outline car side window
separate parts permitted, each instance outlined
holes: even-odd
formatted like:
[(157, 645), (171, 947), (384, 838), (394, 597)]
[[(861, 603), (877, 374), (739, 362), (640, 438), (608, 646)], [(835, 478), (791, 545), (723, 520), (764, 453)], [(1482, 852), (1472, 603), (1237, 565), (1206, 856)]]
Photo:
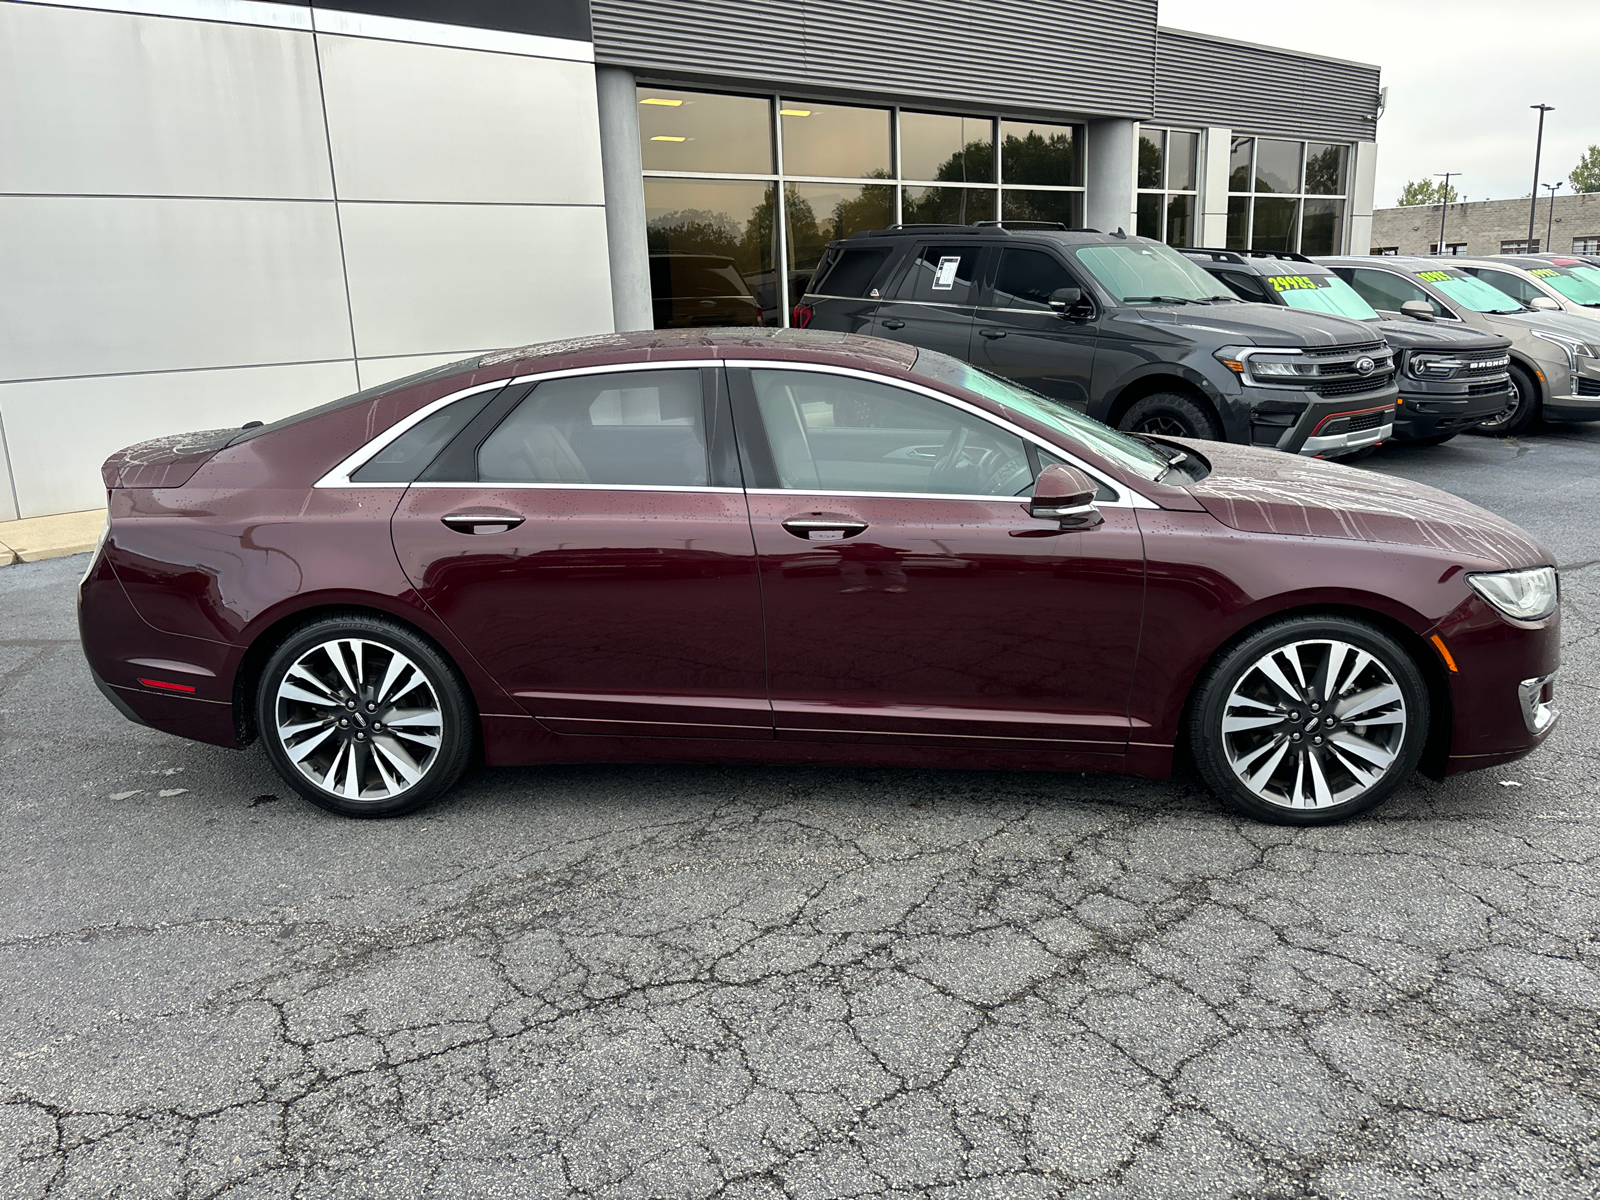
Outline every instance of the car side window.
[(964, 305), (973, 303), (977, 270), (982, 257), (982, 246), (970, 243), (955, 245), (927, 245), (918, 249), (896, 291), (896, 298), (905, 301), (954, 305)]
[(705, 486), (709, 479), (704, 406), (698, 369), (621, 372), (550, 379), (539, 383), (488, 437), (477, 451), (478, 478), (483, 482), (633, 484), (668, 486)]
[(1348, 281), (1354, 290), (1375, 309), (1398, 312), (1404, 303), (1415, 301), (1427, 303), (1435, 316), (1447, 315), (1442, 305), (1418, 285), (1400, 275), (1385, 271), (1357, 268), (1351, 270)]
[(1008, 248), (1003, 251), (995, 284), (992, 303), (994, 307), (1053, 313), (1049, 303), (1050, 296), (1059, 289), (1080, 286), (1062, 263), (1046, 251), (1024, 248)]
[(919, 493), (1001, 496), (1026, 494), (1033, 480), (1023, 439), (949, 404), (892, 385), (831, 373), (756, 369), (750, 375), (781, 488), (794, 490)]
[(867, 296), (870, 286), (889, 254), (889, 247), (844, 248), (823, 277), (813, 280), (807, 291), (826, 296), (849, 298), (863, 298)]
[(1265, 303), (1271, 303), (1265, 288), (1258, 279), (1238, 271), (1220, 271), (1212, 273), (1214, 278), (1225, 284), (1234, 294), (1247, 301)]
[(1545, 294), (1530, 281), (1508, 272), (1477, 268), (1464, 268), (1467, 272), (1500, 291), (1527, 305), (1535, 298)]

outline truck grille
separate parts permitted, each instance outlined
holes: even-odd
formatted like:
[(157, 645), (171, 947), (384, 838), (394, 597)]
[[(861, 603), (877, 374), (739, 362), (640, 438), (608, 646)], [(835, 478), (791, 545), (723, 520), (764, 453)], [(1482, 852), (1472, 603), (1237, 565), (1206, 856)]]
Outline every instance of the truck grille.
[(1509, 389), (1509, 380), (1505, 376), (1491, 381), (1469, 384), (1467, 391), (1468, 396), (1478, 396), (1503, 392)]
[(1303, 350), (1305, 356), (1318, 359), (1331, 358), (1348, 358), (1353, 360), (1364, 355), (1376, 357), (1389, 355), (1387, 344), (1379, 340), (1369, 343)]
[(1362, 413), (1353, 416), (1348, 419), (1347, 432), (1357, 432), (1375, 428), (1382, 424), (1387, 410), (1375, 410), (1370, 412)]
[(1318, 384), (1315, 389), (1321, 397), (1330, 398), (1380, 391), (1388, 387), (1393, 377), (1391, 369), (1362, 376), (1352, 374), (1343, 379), (1333, 382)]
[(1467, 364), (1465, 371), (1466, 377), (1479, 376), (1490, 373), (1504, 373), (1509, 365), (1509, 354), (1503, 350), (1462, 352), (1458, 357)]

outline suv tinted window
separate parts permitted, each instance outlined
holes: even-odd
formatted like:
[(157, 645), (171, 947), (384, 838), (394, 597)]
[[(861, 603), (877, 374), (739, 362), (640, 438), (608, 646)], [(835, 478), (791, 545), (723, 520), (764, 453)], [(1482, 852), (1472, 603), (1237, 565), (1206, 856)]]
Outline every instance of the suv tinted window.
[[(1375, 309), (1399, 312), (1403, 303), (1422, 300), (1429, 305), (1435, 316), (1445, 315), (1443, 306), (1418, 285), (1399, 275), (1384, 271), (1357, 268), (1348, 270), (1347, 280), (1356, 292)], [(1335, 273), (1346, 275), (1345, 269)]]
[(478, 451), (478, 477), (484, 481), (705, 486), (708, 481), (707, 448), (700, 374), (692, 369), (624, 372), (553, 379), (539, 383), (484, 442)]
[(757, 369), (750, 374), (780, 483), (786, 489), (1011, 496), (1025, 493), (1033, 482), (1022, 439), (955, 407), (923, 395), (881, 383), (826, 373)]
[(890, 252), (888, 247), (846, 248), (842, 250), (827, 273), (814, 282), (810, 290), (815, 293), (838, 297), (859, 298), (866, 296), (873, 280)]
[(1464, 268), (1468, 273), (1526, 305), (1535, 298), (1544, 294), (1532, 282), (1505, 271), (1497, 271), (1479, 268)]
[(965, 305), (973, 302), (973, 293), (977, 267), (981, 258), (982, 246), (970, 242), (962, 245), (933, 245), (920, 247), (896, 293), (897, 298), (903, 300), (954, 305)]
[(1239, 271), (1220, 270), (1209, 272), (1242, 299), (1253, 302), (1270, 303), (1272, 302), (1259, 279)]
[(1049, 298), (1057, 289), (1079, 286), (1065, 268), (1054, 256), (1040, 249), (1008, 248), (1003, 251), (992, 302), (995, 307), (1050, 311)]

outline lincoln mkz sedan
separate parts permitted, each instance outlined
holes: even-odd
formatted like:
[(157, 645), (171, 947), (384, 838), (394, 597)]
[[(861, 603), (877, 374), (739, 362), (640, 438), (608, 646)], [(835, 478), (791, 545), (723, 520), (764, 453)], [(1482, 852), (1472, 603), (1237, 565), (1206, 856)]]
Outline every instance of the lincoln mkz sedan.
[(771, 328), (606, 335), (485, 355), (344, 398), (271, 424), (177, 436), (124, 449), (104, 465), (111, 515), (79, 593), (82, 642), (101, 691), (130, 720), (221, 747), (261, 741), (281, 776), (311, 802), (352, 817), (404, 813), (443, 793), (475, 758), (490, 765), (673, 760), (1119, 771), (1161, 780), (1183, 751), (1222, 800), (1257, 819), (1302, 824), (1336, 821), (1373, 806), (1420, 769), (1436, 777), (1516, 760), (1549, 735), (1558, 658), (1558, 581), (1550, 552), (1517, 527), (1440, 491), (1270, 450), (1114, 431), (1064, 406), (933, 351), (860, 336)]

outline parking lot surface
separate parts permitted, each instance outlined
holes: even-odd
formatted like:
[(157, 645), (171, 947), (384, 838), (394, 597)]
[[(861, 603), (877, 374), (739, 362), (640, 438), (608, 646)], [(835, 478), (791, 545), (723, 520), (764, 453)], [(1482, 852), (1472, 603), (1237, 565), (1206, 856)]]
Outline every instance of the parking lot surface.
[(1046, 1197), (1593, 1197), (1600, 1189), (1600, 490), (1600, 426), (1497, 442), (1465, 436), (1437, 449), (1386, 448), (1364, 466), (1444, 487), (1516, 520), (1545, 540), (1564, 567), (1563, 723), (1529, 760), (1437, 784), (1418, 778), (1376, 813), (1335, 829), (1268, 828), (1226, 815), (1199, 784), (1051, 774), (619, 766), (481, 771), (426, 814), (389, 822), (344, 821), (305, 804), (279, 783), (263, 755), (194, 745), (126, 723), (94, 690), (77, 645), (73, 595), (84, 557), (0, 570), (0, 1197)]

